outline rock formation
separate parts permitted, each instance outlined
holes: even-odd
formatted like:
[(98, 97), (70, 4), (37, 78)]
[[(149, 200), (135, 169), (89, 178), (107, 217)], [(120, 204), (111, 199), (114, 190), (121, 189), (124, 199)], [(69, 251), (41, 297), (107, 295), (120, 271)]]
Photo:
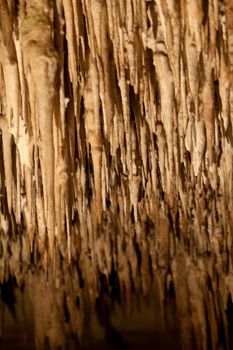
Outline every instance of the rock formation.
[[(177, 312), (180, 323), (181, 342), (184, 349), (189, 349), (194, 338), (196, 349), (230, 348), (227, 311), (233, 296), (233, 130), (233, 8), (231, 0), (1, 0), (0, 4), (0, 283), (6, 282), (10, 275), (15, 277), (20, 286), (27, 279), (26, 275), (40, 270), (46, 278), (54, 277), (62, 283), (67, 278), (78, 286), (75, 293), (65, 292), (71, 318), (78, 292), (81, 301), (84, 294), (93, 302), (100, 292), (100, 274), (110, 281), (110, 276), (116, 275), (120, 292), (129, 302), (132, 290), (148, 294), (153, 278), (157, 281), (163, 313), (170, 288), (174, 288)], [(70, 277), (70, 268), (76, 277)]]

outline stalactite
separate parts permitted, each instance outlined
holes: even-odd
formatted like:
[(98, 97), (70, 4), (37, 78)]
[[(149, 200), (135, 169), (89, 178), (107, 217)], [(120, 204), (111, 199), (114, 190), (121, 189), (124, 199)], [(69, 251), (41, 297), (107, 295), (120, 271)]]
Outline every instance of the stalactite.
[[(161, 295), (165, 300), (165, 270), (169, 268), (169, 275), (176, 291), (176, 302), (181, 324), (181, 337), (184, 347), (188, 348), (194, 333), (198, 348), (208, 349), (207, 333), (211, 334), (212, 348), (216, 347), (219, 339), (215, 334), (218, 321), (226, 322), (223, 309), (227, 304), (227, 293), (221, 288), (218, 307), (212, 293), (218, 289), (216, 285), (206, 289), (206, 279), (215, 280), (214, 271), (208, 271), (203, 256), (208, 254), (217, 261), (218, 271), (228, 292), (231, 293), (232, 253), (233, 160), (232, 133), (233, 94), (232, 90), (233, 44), (232, 8), (231, 1), (119, 0), (18, 0), (20, 1), (0, 1), (0, 239), (2, 250), (0, 257), (0, 282), (13, 273), (20, 283), (24, 272), (30, 270), (30, 265), (40, 263), (47, 275), (55, 272), (59, 265), (77, 263), (91, 300), (95, 300), (99, 292), (99, 273), (108, 279), (112, 272), (116, 272), (122, 294), (129, 300), (132, 287), (148, 294), (152, 277), (160, 279)], [(67, 297), (67, 307), (72, 311), (75, 303), (71, 292)], [(64, 339), (60, 338), (58, 344), (51, 329), (51, 344), (64, 346)], [(81, 334), (81, 319), (78, 327), (74, 325), (75, 316), (71, 314), (72, 329)], [(206, 319), (212, 322), (207, 332)], [(208, 306), (204, 306), (204, 298), (209, 298)], [(42, 346), (38, 334), (38, 347)]]

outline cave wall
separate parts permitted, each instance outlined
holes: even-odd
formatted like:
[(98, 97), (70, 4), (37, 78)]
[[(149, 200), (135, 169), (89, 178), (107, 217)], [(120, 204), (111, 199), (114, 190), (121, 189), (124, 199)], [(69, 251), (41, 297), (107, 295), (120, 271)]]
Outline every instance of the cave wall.
[[(192, 332), (201, 332), (203, 345), (208, 343), (205, 334), (206, 311), (203, 300), (221, 285), (220, 306), (209, 306), (213, 320), (226, 319), (223, 311), (233, 287), (232, 281), (233, 185), (232, 91), (233, 73), (233, 13), (231, 1), (203, 0), (55, 0), (5, 0), (0, 2), (0, 269), (1, 283), (13, 274), (20, 284), (31, 266), (39, 266), (48, 274), (63, 274), (69, 264), (76, 264), (92, 301), (99, 293), (99, 274), (107, 276), (116, 270), (121, 291), (128, 295), (132, 288), (140, 289), (146, 294), (150, 287), (151, 277), (159, 275), (162, 301), (170, 278), (173, 282), (181, 314), (188, 318), (191, 310), (194, 324), (190, 329), (183, 329), (184, 342), (190, 341)], [(191, 307), (193, 300), (202, 300), (198, 312)], [(208, 279), (217, 284), (208, 290)], [(190, 277), (184, 282), (182, 278), (186, 273)]]

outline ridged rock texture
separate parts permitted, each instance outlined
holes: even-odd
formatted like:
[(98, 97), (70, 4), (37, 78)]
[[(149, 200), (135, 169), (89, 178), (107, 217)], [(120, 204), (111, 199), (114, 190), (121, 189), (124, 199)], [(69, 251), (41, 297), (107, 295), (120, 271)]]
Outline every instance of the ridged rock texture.
[(189, 350), (194, 337), (198, 349), (230, 348), (226, 310), (231, 306), (233, 294), (233, 104), (233, 0), (0, 0), (0, 282), (6, 281), (12, 274), (20, 285), (26, 273), (39, 267), (46, 275), (59, 276), (61, 283), (71, 267), (76, 277), (71, 278), (75, 290), (72, 300), (70, 291), (68, 306), (72, 312), (78, 292), (85, 288), (91, 301), (96, 299), (100, 289), (99, 276), (116, 276), (121, 292), (129, 301), (132, 289), (147, 294), (154, 276), (159, 281), (162, 306), (170, 287), (174, 288), (177, 312), (180, 322), (182, 345)]

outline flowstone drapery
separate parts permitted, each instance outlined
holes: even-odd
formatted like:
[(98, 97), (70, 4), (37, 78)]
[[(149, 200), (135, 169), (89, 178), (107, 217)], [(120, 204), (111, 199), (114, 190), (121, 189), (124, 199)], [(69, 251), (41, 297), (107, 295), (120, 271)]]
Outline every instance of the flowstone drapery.
[[(152, 277), (162, 272), (161, 289), (165, 293), (168, 275), (175, 288), (177, 306), (183, 315), (193, 314), (193, 327), (182, 330), (188, 337), (182, 340), (188, 344), (190, 332), (201, 332), (199, 348), (207, 346), (206, 328), (196, 315), (203, 316), (207, 307), (209, 317), (219, 319), (218, 306), (206, 306), (203, 300), (219, 289), (223, 310), (233, 292), (232, 264), (233, 241), (233, 136), (232, 132), (233, 110), (233, 12), (231, 0), (150, 0), (2, 0), (0, 4), (0, 253), (0, 282), (6, 281), (11, 274), (21, 284), (26, 273), (39, 266), (47, 276), (60, 274), (62, 264), (75, 265), (92, 300), (99, 294), (99, 275), (109, 276), (116, 273), (121, 292), (127, 295), (133, 288), (147, 294)], [(206, 289), (206, 279), (215, 283), (219, 278), (221, 282)], [(203, 283), (194, 288), (197, 275), (203, 277)], [(184, 283), (182, 277), (185, 271), (190, 273)], [(197, 301), (199, 306), (194, 310), (190, 305)]]

